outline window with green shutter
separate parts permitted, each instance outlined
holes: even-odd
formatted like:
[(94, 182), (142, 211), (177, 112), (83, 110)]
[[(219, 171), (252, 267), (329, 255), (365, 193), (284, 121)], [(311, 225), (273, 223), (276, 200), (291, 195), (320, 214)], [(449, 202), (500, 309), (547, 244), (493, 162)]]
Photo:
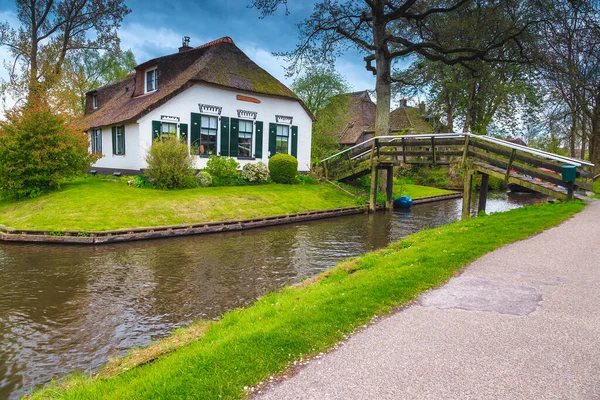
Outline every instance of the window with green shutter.
[(256, 127), (255, 132), (256, 130), (255, 147), (254, 156), (257, 158), (262, 158), (263, 154), (263, 122), (261, 121), (256, 121)]
[(268, 145), (269, 152), (269, 157), (270, 157), (276, 154), (276, 142), (277, 128), (277, 124), (273, 123), (269, 123), (269, 147)]
[(229, 117), (221, 117), (221, 122), (220, 127), (221, 131), (220, 136), (220, 156), (229, 156), (230, 152), (230, 141), (229, 143), (230, 136), (230, 132)]
[(200, 120), (201, 115), (197, 113), (191, 113), (191, 117), (190, 120), (191, 124), (190, 131), (190, 145), (191, 151), (190, 149), (191, 154), (197, 155), (200, 154)]
[(297, 158), (298, 150), (298, 127), (296, 126), (292, 126), (291, 129), (291, 155)]
[(275, 150), (276, 154), (289, 154), (289, 130), (290, 132), (289, 126), (285, 125), (277, 125), (276, 130), (276, 143)]
[(159, 121), (152, 121), (152, 139), (153, 141), (159, 139), (161, 136), (161, 122)]
[(180, 130), (180, 139), (183, 143), (187, 144), (188, 142), (188, 125), (183, 123), (181, 123), (179, 128)]

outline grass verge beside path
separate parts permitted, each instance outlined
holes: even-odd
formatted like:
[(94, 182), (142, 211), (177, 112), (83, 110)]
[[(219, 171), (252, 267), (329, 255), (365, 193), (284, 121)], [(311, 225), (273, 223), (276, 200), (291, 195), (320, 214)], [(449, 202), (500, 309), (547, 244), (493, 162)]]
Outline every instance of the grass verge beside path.
[(559, 223), (584, 207), (582, 201), (532, 206), (455, 223), (413, 235), (384, 249), (341, 262), (334, 268), (308, 281), (265, 296), (250, 307), (227, 312), (220, 321), (194, 324), (190, 329), (200, 333), (193, 338), (199, 338), (171, 353), (112, 377), (73, 376), (60, 386), (47, 388), (34, 394), (33, 398), (90, 399), (100, 398), (119, 399), (164, 398), (244, 398), (246, 386), (252, 386), (286, 370), (294, 361), (329, 349), (358, 327), (370, 321), (376, 315), (386, 314), (395, 308), (410, 301), (425, 290), (440, 285), (468, 263), (501, 246), (530, 236)]
[(19, 229), (93, 231), (112, 230), (124, 228), (147, 227), (243, 219), (354, 206), (358, 205), (355, 198), (326, 184), (288, 185), (271, 184), (265, 185), (233, 187), (211, 187), (169, 191), (135, 188), (118, 181), (97, 177), (84, 177), (63, 185), (61, 190), (47, 194), (39, 198), (14, 202), (0, 201), (0, 224)]

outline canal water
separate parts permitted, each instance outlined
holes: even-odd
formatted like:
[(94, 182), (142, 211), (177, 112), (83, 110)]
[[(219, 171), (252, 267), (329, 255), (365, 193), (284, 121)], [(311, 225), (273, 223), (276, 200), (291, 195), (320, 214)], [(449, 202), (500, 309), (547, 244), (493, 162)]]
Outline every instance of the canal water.
[[(76, 371), (94, 371), (110, 357), (124, 355), (127, 349), (148, 344), (167, 335), (176, 328), (199, 318), (212, 319), (230, 309), (250, 304), (263, 294), (315, 275), (333, 266), (340, 260), (379, 248), (422, 229), (444, 225), (460, 218), (461, 198), (415, 206), (413, 210), (350, 216), (246, 231), (89, 247), (18, 244), (0, 245), (0, 399), (17, 398), (34, 386)], [(489, 193), (487, 212), (497, 212), (548, 200), (536, 195), (508, 195), (504, 193)]]

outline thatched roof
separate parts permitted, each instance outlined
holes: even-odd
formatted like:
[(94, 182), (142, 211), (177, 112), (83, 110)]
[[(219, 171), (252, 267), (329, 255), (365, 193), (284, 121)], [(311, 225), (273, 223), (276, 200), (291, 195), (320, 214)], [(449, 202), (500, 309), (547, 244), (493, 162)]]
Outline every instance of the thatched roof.
[[(343, 113), (340, 117), (343, 121), (344, 130), (340, 134), (340, 145), (353, 145), (363, 138), (364, 132), (371, 132), (375, 130), (375, 125), (376, 105), (371, 99), (367, 91), (361, 91), (342, 95), (349, 97), (349, 105), (347, 111)], [(422, 115), (422, 110), (415, 107), (401, 106), (390, 113), (390, 129), (395, 132), (400, 131), (404, 131), (404, 133), (434, 133), (435, 130), (431, 123), (427, 122)]]
[[(137, 66), (135, 74), (130, 75), (123, 80), (107, 85), (90, 92), (98, 96), (99, 110), (87, 110), (85, 115), (76, 123), (83, 130), (95, 127), (125, 123), (136, 120), (163, 104), (178, 94), (197, 83), (205, 83), (237, 90), (295, 100), (301, 104), (314, 121), (314, 117), (302, 101), (288, 88), (246, 56), (234, 43), (232, 39), (226, 37), (189, 50), (153, 59)], [(152, 93), (143, 94), (143, 84), (135, 81), (144, 79), (144, 71), (157, 65), (158, 77), (158, 89)]]
[(390, 129), (393, 131), (405, 131), (405, 133), (434, 133), (434, 129), (432, 125), (424, 119), (422, 110), (418, 108), (406, 106), (408, 107), (400, 107), (391, 112), (390, 117)]
[(374, 129), (376, 110), (376, 105), (370, 98), (368, 90), (340, 95), (349, 98), (348, 108), (344, 115), (340, 116), (344, 121), (344, 129), (341, 134), (340, 144), (347, 145), (354, 145), (361, 137), (364, 131), (372, 130)]

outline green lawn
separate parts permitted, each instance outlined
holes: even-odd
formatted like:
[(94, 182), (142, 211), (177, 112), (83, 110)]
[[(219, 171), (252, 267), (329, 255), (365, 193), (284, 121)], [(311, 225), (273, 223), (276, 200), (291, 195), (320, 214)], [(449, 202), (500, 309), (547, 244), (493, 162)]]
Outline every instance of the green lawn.
[(591, 197), (595, 198), (600, 199), (600, 179), (597, 179), (594, 183), (593, 189), (596, 194), (592, 196)]
[[(384, 249), (342, 262), (332, 269), (307, 282), (266, 295), (252, 306), (226, 313), (220, 321), (194, 323), (189, 336), (195, 338), (169, 354), (147, 359), (139, 356), (138, 365), (111, 369), (122, 373), (112, 377), (106, 371), (96, 377), (86, 374), (71, 377), (61, 385), (46, 388), (34, 394), (33, 398), (86, 399), (124, 399), (169, 398), (233, 399), (246, 397), (245, 386), (252, 386), (286, 370), (294, 361), (326, 351), (357, 328), (372, 320), (375, 315), (383, 315), (408, 302), (424, 291), (441, 284), (470, 262), (503, 245), (526, 238), (561, 222), (584, 207), (582, 202), (537, 205), (463, 221), (415, 234)], [(160, 349), (161, 341), (154, 348)]]
[(396, 181), (395, 183), (393, 195), (394, 198), (405, 195), (409, 196), (413, 199), (419, 199), (419, 198), (435, 196), (459, 193), (457, 192), (438, 188), (416, 185), (412, 184), (396, 185)]
[(283, 185), (275, 184), (234, 187), (215, 187), (168, 191), (135, 188), (118, 181), (99, 177), (85, 177), (65, 184), (60, 191), (50, 193), (36, 199), (17, 201), (0, 201), (0, 224), (19, 229), (94, 231), (109, 230), (124, 228), (160, 226), (251, 218), (352, 206), (358, 205), (355, 198), (326, 184), (302, 185)]

